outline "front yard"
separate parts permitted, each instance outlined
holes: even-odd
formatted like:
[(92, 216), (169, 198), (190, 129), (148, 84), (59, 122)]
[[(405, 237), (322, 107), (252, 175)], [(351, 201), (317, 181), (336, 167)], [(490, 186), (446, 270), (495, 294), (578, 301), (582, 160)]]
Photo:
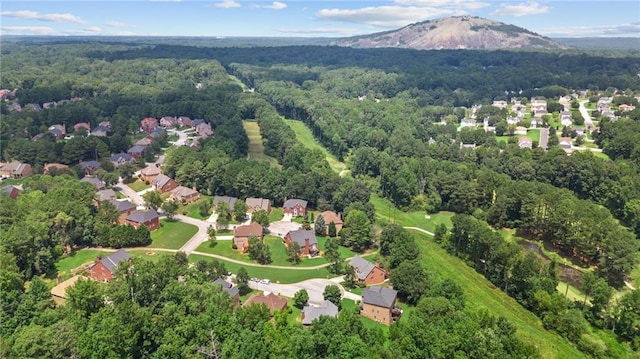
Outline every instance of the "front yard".
[(137, 180), (131, 183), (127, 184), (130, 188), (136, 192), (138, 192), (142, 191), (151, 187), (151, 185), (147, 184), (143, 181), (139, 179), (137, 179)]
[(198, 227), (193, 225), (177, 221), (169, 221), (165, 219), (160, 220), (161, 227), (155, 231), (151, 233), (152, 242), (148, 247), (156, 248), (179, 249), (192, 237), (198, 232)]
[(282, 220), (284, 216), (283, 209), (281, 208), (276, 208), (272, 207), (270, 212), (268, 216), (270, 222), (274, 222)]

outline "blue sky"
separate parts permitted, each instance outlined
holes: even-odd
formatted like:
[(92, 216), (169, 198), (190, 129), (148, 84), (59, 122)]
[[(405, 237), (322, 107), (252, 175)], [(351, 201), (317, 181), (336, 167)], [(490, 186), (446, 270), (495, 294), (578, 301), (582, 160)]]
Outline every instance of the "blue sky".
[(463, 0), (395, 0), (357, 1), (249, 0), (180, 0), (96, 1), (92, 0), (48, 1), (3, 0), (0, 6), (0, 35), (131, 35), (154, 36), (286, 36), (331, 37), (365, 34), (398, 28), (414, 22), (456, 15), (479, 16), (523, 27), (543, 35), (553, 37), (621, 36), (640, 37), (640, 0), (608, 1), (523, 1)]

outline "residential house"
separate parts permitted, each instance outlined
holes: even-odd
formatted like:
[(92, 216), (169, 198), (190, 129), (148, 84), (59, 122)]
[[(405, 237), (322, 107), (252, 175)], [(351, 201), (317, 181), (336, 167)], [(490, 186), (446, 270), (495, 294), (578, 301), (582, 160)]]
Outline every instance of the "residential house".
[(287, 308), (287, 299), (278, 296), (272, 293), (266, 295), (262, 293), (261, 294), (255, 295), (248, 299), (244, 306), (258, 305), (262, 304), (266, 306), (269, 310), (272, 315), (275, 311), (279, 310), (283, 310)]
[(93, 174), (96, 170), (101, 168), (101, 163), (97, 161), (93, 160), (89, 161), (81, 161), (79, 164), (80, 169), (87, 175), (93, 175)]
[(567, 150), (572, 148), (572, 138), (568, 137), (563, 137), (559, 139), (559, 146), (564, 149)]
[(159, 216), (157, 212), (153, 209), (145, 210), (136, 210), (126, 217), (126, 223), (130, 224), (136, 228), (137, 228), (141, 225), (145, 225), (150, 231), (153, 231), (160, 227), (159, 220)]
[(306, 230), (301, 228), (293, 231), (288, 232), (285, 236), (283, 240), (284, 244), (288, 247), (293, 243), (297, 243), (301, 250), (301, 254), (307, 256), (315, 256), (319, 254), (318, 242), (314, 231), (310, 230)]
[(518, 117), (514, 117), (511, 116), (507, 117), (507, 124), (510, 125), (517, 125), (522, 119)]
[(239, 199), (238, 198), (226, 196), (214, 196), (212, 204), (213, 213), (217, 208), (218, 204), (222, 202), (226, 202), (229, 206), (230, 209), (233, 210), (235, 202)]
[(115, 252), (104, 258), (98, 257), (97, 261), (91, 266), (88, 273), (89, 277), (102, 282), (107, 282), (113, 278), (116, 270), (120, 264), (120, 263), (132, 260), (131, 256), (124, 249), (120, 249)]
[(229, 295), (232, 300), (234, 307), (238, 307), (240, 304), (240, 300), (239, 289), (232, 284), (224, 280), (224, 279), (219, 278), (214, 281), (213, 280), (213, 285), (220, 285), (223, 292), (227, 293)]
[(91, 130), (90, 124), (85, 122), (81, 122), (79, 123), (78, 123), (73, 126), (74, 130), (74, 132), (78, 132), (80, 129), (84, 129), (86, 131), (87, 135)]
[(48, 130), (54, 137), (56, 140), (60, 140), (64, 138), (66, 134), (66, 131), (64, 125), (58, 124), (49, 127)]
[(165, 116), (160, 119), (160, 126), (167, 127), (167, 128), (176, 126), (177, 124), (178, 126), (178, 119), (174, 117), (170, 116)]
[(518, 138), (518, 146), (521, 148), (527, 148), (531, 149), (533, 145), (533, 141), (529, 137), (523, 136), (522, 136)]
[(22, 106), (18, 103), (11, 103), (7, 105), (7, 110), (11, 112), (16, 111), (20, 111), (22, 110)]
[(270, 212), (271, 208), (270, 201), (269, 199), (257, 198), (247, 198), (245, 202), (247, 206), (247, 212), (250, 213), (260, 210), (264, 210), (268, 213)]
[(263, 238), (263, 229), (261, 225), (253, 221), (250, 225), (240, 225), (235, 228), (233, 240), (236, 248), (244, 252), (248, 251), (249, 237), (258, 237), (262, 242)]
[(94, 200), (99, 203), (104, 201), (115, 200), (116, 196), (115, 192), (111, 189), (103, 189), (98, 191), (97, 191), (95, 197), (94, 195)]
[(14, 161), (9, 163), (4, 163), (0, 162), (0, 174), (2, 177), (15, 178), (23, 178), (28, 176), (32, 174), (32, 165), (15, 161)]
[(306, 200), (296, 199), (289, 199), (284, 202), (283, 209), (285, 215), (292, 215), (293, 217), (302, 216), (306, 216), (307, 204), (308, 203)]
[(78, 280), (83, 277), (79, 275), (74, 275), (74, 276), (58, 284), (51, 289), (51, 293), (53, 297), (53, 299), (56, 304), (63, 303), (66, 298), (67, 300), (67, 294), (66, 292), (68, 288), (74, 286)]
[(176, 181), (167, 176), (163, 174), (159, 174), (156, 178), (151, 181), (151, 183), (155, 190), (162, 194), (163, 193), (169, 192), (175, 189), (179, 185)]
[(467, 118), (465, 118), (461, 120), (460, 124), (460, 128), (467, 127), (476, 127), (477, 124), (475, 119)]
[(362, 293), (361, 309), (360, 314), (377, 322), (387, 325), (391, 324), (402, 314), (402, 310), (396, 307), (397, 291), (389, 288), (378, 286), (372, 286), (364, 289)]
[(109, 128), (101, 125), (99, 125), (90, 132), (91, 137), (92, 136), (101, 137), (106, 137), (109, 131)]
[(336, 230), (336, 234), (338, 234), (343, 227), (344, 223), (343, 221), (338, 214), (332, 211), (325, 211), (320, 214), (323, 218), (325, 223), (326, 231), (325, 233), (328, 233), (330, 224), (332, 221), (335, 225)]
[(68, 169), (70, 167), (68, 166), (63, 164), (57, 163), (48, 163), (44, 165), (43, 170), (43, 174), (54, 174)]
[(186, 202), (190, 203), (198, 199), (200, 196), (199, 192), (194, 189), (182, 186), (179, 186), (171, 191), (170, 198), (175, 201), (180, 202)]
[(627, 112), (635, 110), (635, 106), (626, 104), (622, 104), (618, 106), (619, 110), (623, 112)]
[(146, 148), (146, 147), (138, 145), (135, 145), (133, 146), (127, 150), (127, 154), (131, 156), (136, 159), (144, 156), (144, 152)]
[(152, 137), (148, 136), (145, 137), (135, 142), (134, 145), (137, 146), (145, 147), (150, 145), (153, 139)]
[(534, 128), (533, 129), (537, 128), (537, 126), (542, 124), (542, 121), (538, 119), (532, 118), (530, 124), (530, 128)]
[(496, 108), (502, 109), (506, 108), (508, 104), (507, 103), (506, 101), (502, 100), (494, 100), (492, 104), (493, 107), (498, 107)]
[(560, 113), (560, 117), (562, 126), (566, 126), (568, 127), (572, 125), (572, 115), (570, 111), (561, 111)]
[(204, 123), (205, 121), (202, 119), (194, 119), (191, 123), (191, 127), (195, 129), (195, 127), (196, 127), (200, 124)]
[(12, 199), (16, 199), (19, 194), (20, 190), (18, 187), (11, 185), (7, 185), (1, 188), (0, 194), (6, 195), (7, 196)]
[(205, 123), (201, 123), (196, 126), (195, 129), (199, 136), (204, 137), (208, 137), (213, 135), (213, 131), (210, 124)]
[(133, 163), (134, 159), (133, 155), (126, 153), (120, 153), (116, 154), (112, 154), (110, 158), (111, 161), (115, 168), (119, 168), (122, 164), (129, 163)]
[(119, 214), (118, 223), (123, 224), (127, 223), (126, 218), (136, 210), (136, 206), (128, 200), (120, 200), (122, 201), (114, 200), (108, 200), (116, 209)]
[(150, 133), (154, 131), (159, 125), (159, 123), (157, 119), (152, 117), (147, 117), (149, 118), (144, 118), (141, 122), (141, 130), (147, 133)]
[(461, 150), (463, 148), (473, 149), (476, 148), (476, 144), (474, 143), (465, 143), (461, 142), (460, 145)]
[(161, 174), (161, 171), (159, 167), (154, 164), (151, 164), (141, 170), (140, 173), (143, 180), (146, 181), (152, 182), (157, 176)]
[(108, 121), (103, 121), (101, 122), (97, 125), (106, 128), (104, 129), (110, 130), (111, 128), (111, 123)]
[(150, 133), (148, 137), (150, 137), (153, 139), (157, 138), (163, 134), (166, 134), (167, 130), (161, 127), (158, 127)]
[(308, 303), (303, 307), (301, 315), (302, 317), (302, 325), (311, 325), (314, 320), (318, 319), (322, 316), (337, 317), (339, 310), (337, 306), (330, 301), (325, 300), (319, 305), (315, 306)]
[(37, 103), (30, 103), (26, 105), (25, 104), (25, 108), (35, 111), (39, 111), (42, 110), (41, 106)]
[(97, 178), (92, 176), (85, 176), (79, 181), (89, 183), (95, 186), (96, 190), (99, 191), (104, 190), (106, 187), (104, 182)]
[(521, 126), (517, 126), (514, 131), (514, 135), (526, 135), (527, 133), (527, 128)]
[(178, 119), (178, 123), (180, 126), (184, 126), (191, 127), (192, 125), (192, 120), (188, 117), (184, 116), (180, 116)]
[(383, 283), (387, 275), (386, 271), (379, 266), (378, 263), (372, 263), (366, 260), (360, 256), (356, 255), (349, 261), (349, 265), (354, 268), (355, 273), (357, 278), (360, 283), (367, 285), (371, 285)]
[(534, 115), (534, 117), (540, 118), (545, 115), (547, 115), (549, 114), (547, 110), (545, 109), (537, 109), (533, 111)]

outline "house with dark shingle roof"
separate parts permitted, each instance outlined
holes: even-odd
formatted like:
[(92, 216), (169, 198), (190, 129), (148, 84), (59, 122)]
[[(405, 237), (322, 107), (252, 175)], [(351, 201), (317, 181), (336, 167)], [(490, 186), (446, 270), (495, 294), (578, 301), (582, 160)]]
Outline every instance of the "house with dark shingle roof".
[(251, 213), (260, 210), (265, 210), (265, 211), (268, 215), (271, 209), (270, 201), (269, 199), (259, 198), (247, 198), (245, 202), (248, 208), (246, 212)]
[(131, 261), (131, 256), (123, 249), (119, 249), (119, 250), (106, 257), (102, 258), (98, 257), (97, 262), (90, 267), (89, 272), (89, 277), (102, 282), (107, 282), (112, 279), (117, 268), (120, 263), (126, 261)]
[(127, 223), (126, 218), (136, 210), (136, 206), (128, 200), (117, 200), (113, 199), (108, 201), (114, 206), (116, 210), (119, 214), (118, 223), (123, 224)]
[(233, 210), (235, 202), (239, 199), (235, 197), (225, 196), (214, 196), (212, 204), (212, 208), (213, 212), (215, 212), (219, 203), (224, 202), (228, 203), (230, 209)]
[(292, 215), (294, 217), (301, 216), (305, 216), (308, 202), (306, 200), (296, 199), (289, 199), (284, 202), (283, 209), (285, 215), (288, 214)]
[(237, 248), (242, 251), (248, 251), (249, 237), (256, 237), (262, 241), (263, 239), (263, 229), (261, 225), (253, 221), (250, 225), (241, 225), (235, 228), (234, 233), (233, 241)]
[(122, 153), (112, 154), (110, 158), (110, 159), (113, 164), (115, 168), (117, 168), (121, 165), (127, 163), (131, 163), (135, 160), (134, 159), (133, 155), (126, 153), (120, 152)]
[(268, 308), (271, 314), (278, 310), (282, 310), (286, 309), (287, 305), (287, 300), (276, 295), (272, 293), (265, 295), (263, 293), (255, 295), (248, 299), (244, 306), (246, 306), (263, 304)]
[(326, 300), (316, 307), (308, 303), (303, 307), (301, 315), (302, 315), (302, 325), (311, 325), (313, 321), (323, 316), (336, 317), (339, 311), (338, 307), (330, 301)]
[(287, 247), (296, 242), (299, 246), (303, 255), (309, 255), (313, 256), (318, 255), (319, 252), (317, 239), (314, 231), (310, 230), (300, 229), (291, 231), (284, 236), (283, 242)]
[(380, 284), (385, 281), (386, 275), (386, 271), (381, 268), (377, 263), (375, 264), (368, 261), (361, 257), (356, 255), (349, 261), (349, 265), (354, 268), (355, 273), (357, 278), (359, 282), (368, 285)]
[(401, 315), (402, 311), (396, 307), (397, 291), (389, 288), (378, 286), (374, 286), (363, 289), (362, 296), (361, 309), (360, 314), (366, 317), (383, 324), (388, 325), (392, 324), (395, 319)]
[(101, 168), (101, 163), (97, 161), (93, 160), (91, 161), (82, 161), (79, 163), (79, 167), (83, 170), (86, 175), (92, 175), (97, 169)]
[(105, 187), (105, 183), (99, 179), (95, 177), (85, 176), (79, 181), (90, 183), (95, 186), (96, 190), (99, 191), (103, 190), (107, 187)]
[(136, 228), (143, 224), (150, 230), (148, 231), (153, 231), (159, 228), (159, 216), (157, 212), (153, 209), (145, 210), (136, 210), (126, 217), (126, 223), (130, 224)]
[(127, 154), (133, 157), (134, 158), (139, 158), (144, 156), (144, 152), (146, 148), (147, 147), (139, 145), (135, 145), (133, 146), (127, 150)]
[(177, 182), (164, 174), (160, 174), (154, 178), (151, 183), (155, 190), (162, 194), (174, 190), (178, 186)]
[(231, 298), (235, 307), (238, 307), (240, 304), (239, 293), (239, 289), (232, 284), (220, 278), (219, 278), (214, 281), (213, 280), (213, 285), (220, 285), (222, 289), (222, 291), (228, 294)]
[(102, 189), (104, 190), (99, 190), (94, 197), (95, 201), (99, 202), (111, 200), (115, 200), (116, 196), (115, 192), (111, 189)]
[(108, 127), (101, 125), (99, 125), (90, 132), (91, 137), (92, 136), (101, 137), (106, 137), (110, 129)]

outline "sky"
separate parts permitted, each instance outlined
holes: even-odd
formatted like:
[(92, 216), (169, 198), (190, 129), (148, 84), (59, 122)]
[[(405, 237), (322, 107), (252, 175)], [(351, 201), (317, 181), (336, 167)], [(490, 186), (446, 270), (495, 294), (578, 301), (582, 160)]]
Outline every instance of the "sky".
[(640, 37), (640, 0), (600, 1), (579, 1), (573, 0), (555, 1), (431, 0), (350, 0), (343, 1), (267, 0), (116, 0), (104, 1), (86, 0), (50, 1), (4, 0), (0, 4), (0, 35), (167, 36), (185, 36), (228, 37), (236, 36), (303, 37), (338, 37), (365, 34), (396, 29), (412, 23), (449, 16), (464, 15), (477, 16), (519, 26), (548, 37)]

